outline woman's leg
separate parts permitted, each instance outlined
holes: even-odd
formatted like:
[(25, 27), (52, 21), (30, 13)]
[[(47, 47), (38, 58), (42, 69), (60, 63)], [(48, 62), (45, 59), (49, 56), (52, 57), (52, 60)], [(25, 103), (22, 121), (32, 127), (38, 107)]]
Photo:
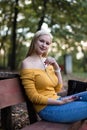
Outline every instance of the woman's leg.
[(48, 106), (41, 111), (39, 112), (39, 116), (43, 119), (48, 121), (57, 122), (64, 122), (66, 123), (78, 121), (83, 119), (87, 118), (87, 102), (77, 101), (75, 101), (73, 102), (59, 106)]
[(55, 106), (50, 106), (50, 105), (45, 108), (41, 111), (39, 112), (39, 116), (43, 119), (48, 121), (57, 122), (64, 122), (66, 123), (78, 121), (84, 119), (86, 119), (87, 117), (87, 92), (82, 92), (78, 94), (75, 94), (75, 96), (79, 96), (83, 98), (81, 99), (76, 100), (78, 101), (71, 102), (63, 105)]

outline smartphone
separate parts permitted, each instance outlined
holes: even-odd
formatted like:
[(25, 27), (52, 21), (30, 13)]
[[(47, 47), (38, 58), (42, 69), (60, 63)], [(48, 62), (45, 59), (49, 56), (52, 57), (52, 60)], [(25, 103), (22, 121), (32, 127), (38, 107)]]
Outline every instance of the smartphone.
[(81, 97), (77, 96), (72, 96), (73, 99), (76, 100), (74, 99), (79, 99)]
[(82, 97), (80, 96), (74, 96), (71, 98), (76, 99), (82, 99)]

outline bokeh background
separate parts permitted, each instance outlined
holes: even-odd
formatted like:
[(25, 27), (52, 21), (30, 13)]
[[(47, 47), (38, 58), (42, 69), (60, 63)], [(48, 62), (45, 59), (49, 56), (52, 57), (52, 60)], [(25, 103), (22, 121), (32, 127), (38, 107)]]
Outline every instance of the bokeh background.
[[(51, 56), (55, 57), (61, 68), (64, 73), (85, 73), (87, 72), (87, 0), (0, 0), (0, 70), (3, 71), (18, 71), (20, 68), (21, 61), (25, 58), (27, 52), (30, 44), (31, 39), (35, 32), (40, 29), (46, 29), (51, 32), (54, 38), (53, 39), (53, 43), (49, 53)], [(69, 72), (68, 72), (67, 68), (70, 68)]]

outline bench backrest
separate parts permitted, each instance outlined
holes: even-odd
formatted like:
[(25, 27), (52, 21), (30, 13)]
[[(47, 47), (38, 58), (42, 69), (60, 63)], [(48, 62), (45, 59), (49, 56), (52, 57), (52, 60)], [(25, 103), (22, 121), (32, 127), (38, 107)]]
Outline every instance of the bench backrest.
[(28, 112), (29, 118), (31, 124), (37, 121), (38, 119), (37, 115), (34, 109), (32, 104), (26, 95), (22, 84), (21, 83), (20, 76), (15, 77), (3, 79), (0, 79), (0, 109), (2, 109), (6, 107), (15, 105), (21, 103), (26, 102)]
[(24, 102), (25, 100), (22, 92), (21, 89), (20, 85), (19, 80), (18, 78), (11, 78), (13, 79), (8, 79), (0, 80), (0, 108), (3, 108), (9, 106), (16, 105), (16, 104)]

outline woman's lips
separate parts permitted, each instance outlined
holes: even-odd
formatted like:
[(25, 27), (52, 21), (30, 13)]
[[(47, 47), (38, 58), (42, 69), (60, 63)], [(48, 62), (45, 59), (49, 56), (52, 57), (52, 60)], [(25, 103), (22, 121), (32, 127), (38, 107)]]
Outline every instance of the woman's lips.
[(42, 51), (46, 51), (46, 48), (41, 48), (40, 46), (40, 48)]

